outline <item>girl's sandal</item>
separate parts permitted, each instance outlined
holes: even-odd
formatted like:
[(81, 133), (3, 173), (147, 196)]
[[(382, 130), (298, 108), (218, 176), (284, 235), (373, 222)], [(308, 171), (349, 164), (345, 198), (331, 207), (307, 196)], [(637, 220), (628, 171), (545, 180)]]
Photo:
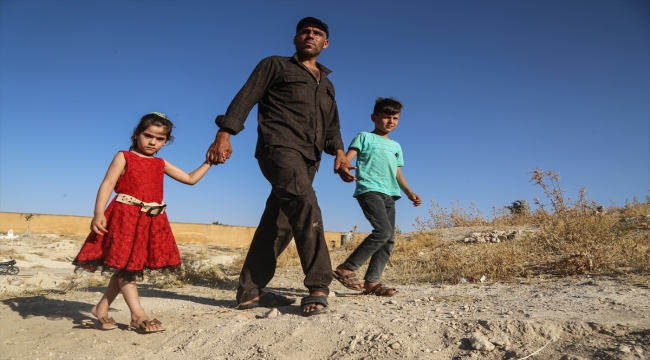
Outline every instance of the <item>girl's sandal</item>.
[[(86, 326), (87, 327), (93, 327), (96, 329), (105, 331), (109, 330), (113, 330), (117, 328), (117, 326), (115, 320), (111, 317), (107, 317), (106, 316), (98, 318), (99, 322), (99, 324), (98, 324), (92, 320), (87, 319), (82, 321), (82, 325)], [(106, 323), (112, 325), (108, 327), (105, 327)]]
[(155, 318), (152, 320), (143, 320), (137, 327), (131, 326), (129, 326), (129, 330), (131, 330), (135, 331), (140, 334), (148, 334), (152, 333), (165, 331), (165, 329), (164, 328), (155, 330), (147, 330), (151, 327), (155, 325), (158, 325), (162, 327), (162, 323), (158, 320)]

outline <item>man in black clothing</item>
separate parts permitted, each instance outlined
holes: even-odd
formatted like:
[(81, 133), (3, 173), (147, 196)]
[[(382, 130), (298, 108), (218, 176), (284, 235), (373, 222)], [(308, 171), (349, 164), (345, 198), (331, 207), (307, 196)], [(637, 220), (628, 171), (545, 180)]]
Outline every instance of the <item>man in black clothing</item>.
[(213, 164), (224, 163), (233, 154), (229, 138), (244, 129), (243, 124), (253, 106), (258, 104), (258, 138), (255, 153), (262, 173), (272, 186), (266, 207), (254, 236), (241, 272), (237, 294), (238, 308), (247, 309), (259, 306), (270, 307), (289, 305), (294, 301), (278, 294), (262, 291), (274, 276), (278, 257), (294, 237), (305, 277), (304, 283), (310, 294), (303, 298), (301, 304), (303, 315), (315, 315), (327, 311), (327, 297), (332, 277), (332, 268), (324, 233), (321, 213), (312, 184), (320, 163), (322, 152), (335, 156), (334, 173), (341, 171), (354, 178), (349, 172), (352, 167), (346, 158), (342, 141), (334, 88), (328, 77), (330, 70), (317, 62), (317, 57), (329, 44), (329, 30), (326, 24), (316, 18), (306, 17), (297, 24), (294, 42), (296, 53), (291, 57), (272, 56), (262, 60), (230, 104), (225, 115), (217, 116), (216, 123), (219, 127), (215, 140), (206, 154), (206, 160)]

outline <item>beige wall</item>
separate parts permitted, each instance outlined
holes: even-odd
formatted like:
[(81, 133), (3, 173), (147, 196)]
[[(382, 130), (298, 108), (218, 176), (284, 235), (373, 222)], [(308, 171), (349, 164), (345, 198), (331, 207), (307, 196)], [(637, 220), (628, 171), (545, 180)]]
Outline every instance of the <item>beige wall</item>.
[[(50, 234), (86, 236), (89, 232), (89, 228), (92, 217), (65, 215), (35, 214), (29, 223), (24, 218), (27, 213), (0, 212), (0, 232), (7, 232), (10, 228), (17, 234), (24, 234), (27, 230), (28, 224), (31, 233), (38, 234)], [(178, 243), (195, 243), (239, 247), (249, 246), (256, 228), (250, 227), (170, 222), (171, 228)], [(325, 236), (329, 246), (339, 247), (342, 232), (326, 232)]]

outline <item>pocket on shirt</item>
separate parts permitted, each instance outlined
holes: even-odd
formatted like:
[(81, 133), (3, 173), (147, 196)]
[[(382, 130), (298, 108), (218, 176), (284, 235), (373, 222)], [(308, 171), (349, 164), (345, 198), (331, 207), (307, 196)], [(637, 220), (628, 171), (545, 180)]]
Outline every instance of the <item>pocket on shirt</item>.
[(283, 82), (288, 83), (307, 83), (307, 78), (306, 80), (303, 76), (297, 75), (284, 75), (283, 78)]
[(282, 81), (278, 84), (275, 85), (275, 88), (279, 93), (280, 98), (284, 98), (289, 99), (292, 101), (297, 101), (304, 102), (308, 101), (308, 81), (305, 77), (297, 75), (291, 75), (287, 74), (282, 77)]
[(323, 92), (319, 94), (320, 103), (320, 107), (322, 111), (326, 114), (329, 114), (332, 108), (335, 101), (334, 93), (332, 88), (326, 85), (325, 84), (325, 88)]

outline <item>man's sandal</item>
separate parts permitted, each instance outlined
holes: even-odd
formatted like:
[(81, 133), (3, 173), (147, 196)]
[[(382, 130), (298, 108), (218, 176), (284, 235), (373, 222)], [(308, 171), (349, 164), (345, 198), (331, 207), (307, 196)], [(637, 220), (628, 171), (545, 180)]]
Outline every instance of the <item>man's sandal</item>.
[(394, 288), (388, 288), (383, 285), (383, 284), (379, 283), (370, 291), (363, 291), (363, 295), (368, 295), (385, 296), (389, 297), (394, 296), (397, 292), (398, 291)]
[(155, 330), (149, 330), (147, 329), (155, 325), (163, 326), (162, 325), (162, 324), (158, 319), (154, 318), (153, 320), (143, 320), (137, 327), (131, 326), (129, 326), (129, 330), (131, 330), (135, 331), (140, 334), (148, 334), (152, 333), (165, 331), (165, 329), (164, 328)]
[(260, 307), (272, 308), (292, 305), (295, 301), (295, 299), (291, 299), (281, 295), (271, 292), (264, 292), (264, 294), (260, 296), (258, 300), (250, 303), (243, 304), (239, 304), (237, 307), (238, 310), (245, 310)]
[[(109, 317), (105, 316), (103, 317), (98, 318), (99, 322), (99, 324), (92, 320), (86, 319), (87, 320), (82, 320), (82, 325), (88, 327), (92, 327), (96, 329), (104, 331), (117, 329), (117, 326), (115, 320), (111, 317)], [(109, 327), (105, 327), (106, 323), (112, 325)]]
[(356, 290), (363, 290), (363, 283), (360, 282), (355, 272), (352, 272), (346, 275), (340, 275), (337, 271), (333, 271), (333, 277), (338, 281), (345, 287), (349, 289)]
[[(303, 316), (311, 316), (315, 315), (322, 314), (328, 311), (328, 300), (327, 296), (316, 296), (308, 295), (310, 296), (303, 297), (301, 301), (301, 311)], [(308, 312), (304, 312), (307, 308), (313, 305), (322, 305), (324, 308), (317, 309), (313, 309)]]

